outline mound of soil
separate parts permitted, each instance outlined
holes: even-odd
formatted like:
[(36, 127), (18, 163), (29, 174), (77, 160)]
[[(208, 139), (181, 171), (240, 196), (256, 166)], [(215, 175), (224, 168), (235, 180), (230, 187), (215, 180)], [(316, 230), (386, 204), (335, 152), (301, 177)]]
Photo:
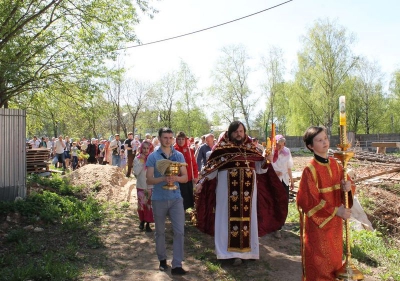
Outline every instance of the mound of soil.
[(84, 187), (82, 191), (85, 194), (92, 194), (98, 201), (104, 201), (119, 202), (130, 201), (130, 194), (134, 187), (134, 181), (129, 181), (118, 167), (107, 165), (102, 165), (88, 164), (66, 175), (65, 176), (72, 185), (77, 186), (82, 186)]

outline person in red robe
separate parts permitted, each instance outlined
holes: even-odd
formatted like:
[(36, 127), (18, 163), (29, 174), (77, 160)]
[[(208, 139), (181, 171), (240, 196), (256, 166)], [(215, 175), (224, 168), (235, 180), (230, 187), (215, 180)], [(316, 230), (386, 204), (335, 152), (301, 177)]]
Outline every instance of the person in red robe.
[(345, 192), (349, 192), (349, 202), (352, 206), (352, 185), (351, 180), (343, 181), (343, 167), (333, 158), (328, 156), (328, 151), (330, 144), (324, 127), (309, 127), (305, 133), (303, 139), (308, 149), (314, 153), (314, 157), (303, 171), (297, 196), (297, 204), (300, 215), (300, 231), (302, 264), (303, 270), (302, 281), (331, 281), (335, 280), (335, 272), (341, 268), (343, 263), (342, 259), (343, 249), (343, 220), (350, 218), (351, 210), (346, 208), (344, 200), (345, 196)]
[[(197, 197), (196, 204), (197, 227), (206, 234), (214, 235), (217, 259), (233, 259), (233, 265), (240, 265), (243, 259), (259, 259), (259, 250), (258, 237), (277, 230), (281, 228), (285, 221), (288, 209), (287, 200), (287, 195), (271, 164), (266, 164), (266, 159), (255, 146), (252, 140), (247, 134), (243, 122), (235, 121), (230, 124), (227, 132), (220, 136), (218, 142), (214, 147), (201, 175), (201, 179), (196, 186)], [(272, 161), (272, 155), (267, 158)]]
[(194, 207), (193, 183), (194, 182), (196, 183), (198, 179), (198, 168), (196, 160), (194, 155), (194, 151), (190, 147), (190, 143), (185, 133), (183, 132), (178, 132), (176, 136), (176, 142), (173, 147), (178, 151), (182, 153), (184, 157), (187, 164), (188, 181), (185, 183), (179, 183), (181, 194), (183, 198), (184, 209), (186, 210)]

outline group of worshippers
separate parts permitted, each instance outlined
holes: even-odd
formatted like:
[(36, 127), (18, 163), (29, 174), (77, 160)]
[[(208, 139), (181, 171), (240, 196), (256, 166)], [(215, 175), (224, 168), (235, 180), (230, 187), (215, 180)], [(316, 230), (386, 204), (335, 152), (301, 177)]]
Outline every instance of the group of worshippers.
[[(194, 205), (197, 227), (203, 232), (214, 236), (216, 259), (231, 260), (233, 265), (239, 265), (245, 260), (259, 260), (259, 237), (272, 233), (279, 233), (287, 218), (289, 192), (294, 186), (291, 170), (293, 163), (290, 151), (285, 145), (285, 139), (281, 134), (276, 137), (276, 147), (271, 154), (266, 155), (247, 134), (244, 124), (238, 120), (229, 125), (228, 130), (220, 135), (216, 143), (206, 136), (205, 144), (199, 148), (196, 156), (188, 145), (186, 134), (180, 132), (175, 136), (170, 128), (161, 128), (157, 134), (160, 144), (156, 150), (149, 145), (142, 146), (133, 170), (138, 179), (138, 193), (145, 186), (151, 186), (152, 194), (138, 208), (147, 210), (139, 214), (141, 222), (139, 228), (144, 229), (144, 222), (155, 222), (155, 241), (160, 271), (168, 271), (165, 236), (165, 226), (166, 216), (170, 217), (174, 234), (171, 273), (175, 275), (182, 275), (188, 272), (181, 266), (184, 259), (184, 239), (185, 209)], [(301, 248), (303, 271), (302, 280), (335, 280), (335, 273), (342, 265), (342, 220), (350, 217), (351, 211), (344, 207), (344, 195), (346, 191), (351, 199), (355, 189), (349, 179), (343, 180), (343, 168), (334, 158), (328, 157), (329, 141), (324, 127), (309, 127), (305, 133), (303, 139), (307, 148), (314, 153), (314, 157), (303, 172), (297, 196), (297, 201), (301, 222)], [(180, 163), (179, 174), (167, 174), (160, 170), (157, 162), (165, 160)], [(193, 196), (189, 194), (187, 184), (195, 182), (195, 202), (190, 200)], [(172, 184), (177, 185), (176, 189), (164, 188)], [(149, 192), (141, 191), (141, 197)]]

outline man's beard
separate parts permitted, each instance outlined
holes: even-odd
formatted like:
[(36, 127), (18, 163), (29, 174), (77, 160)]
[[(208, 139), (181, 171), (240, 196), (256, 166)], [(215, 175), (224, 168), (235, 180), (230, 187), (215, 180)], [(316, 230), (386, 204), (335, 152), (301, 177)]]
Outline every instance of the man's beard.
[(234, 140), (233, 138), (233, 143), (237, 145), (241, 145), (243, 143), (244, 139), (245, 138), (240, 138), (240, 140), (235, 138)]

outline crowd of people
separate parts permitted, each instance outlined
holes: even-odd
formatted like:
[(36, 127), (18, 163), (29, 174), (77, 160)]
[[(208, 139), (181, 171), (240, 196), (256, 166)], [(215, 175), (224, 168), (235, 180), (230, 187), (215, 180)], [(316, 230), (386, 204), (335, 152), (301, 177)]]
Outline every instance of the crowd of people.
[(141, 141), (138, 135), (133, 136), (133, 133), (130, 132), (127, 139), (121, 143), (119, 134), (116, 134), (108, 139), (97, 138), (87, 139), (84, 137), (81, 139), (72, 139), (67, 136), (63, 137), (61, 134), (58, 138), (54, 138), (42, 137), (40, 140), (35, 136), (27, 142), (33, 148), (44, 148), (49, 149), (49, 157), (56, 168), (61, 168), (74, 170), (86, 164), (94, 164), (118, 166), (128, 176), (132, 176), (133, 160), (142, 141), (150, 142), (154, 146), (158, 146), (158, 138), (146, 133), (145, 139)]
[[(245, 125), (239, 121), (234, 121), (229, 126), (228, 130), (220, 134), (217, 140), (212, 133), (197, 139), (188, 136), (183, 132), (174, 133), (170, 128), (161, 128), (156, 137), (149, 134), (142, 140), (130, 133), (125, 141), (121, 142), (117, 133), (112, 140), (71, 140), (67, 137), (49, 140), (43, 137), (41, 141), (34, 137), (30, 142), (33, 147), (48, 147), (56, 164), (62, 165), (64, 169), (70, 168), (75, 169), (81, 165), (78, 155), (80, 151), (88, 155), (84, 163), (99, 164), (108, 164), (120, 167), (128, 178), (135, 175), (137, 182), (139, 229), (151, 232), (150, 222), (155, 224), (155, 236), (156, 252), (159, 262), (159, 270), (168, 271), (165, 231), (166, 218), (171, 220), (173, 232), (173, 255), (171, 263), (171, 274), (182, 275), (187, 273), (182, 264), (184, 256), (185, 209), (195, 209), (197, 227), (203, 232), (214, 236), (216, 259), (231, 260), (233, 265), (239, 265), (245, 260), (259, 260), (259, 237), (272, 232), (279, 240), (288, 212), (289, 190), (295, 188), (292, 175), (293, 161), (290, 150), (285, 145), (287, 140), (281, 135), (277, 135), (273, 141), (275, 145), (271, 153), (258, 143), (258, 139), (247, 135)], [(355, 190), (349, 178), (344, 179), (343, 167), (333, 158), (328, 157), (329, 141), (324, 127), (309, 127), (303, 137), (304, 143), (309, 150), (314, 153), (314, 157), (303, 172), (297, 196), (297, 204), (300, 215), (301, 229), (300, 234), (303, 271), (302, 280), (335, 280), (335, 272), (342, 267), (342, 220), (350, 218), (351, 210), (344, 205), (345, 192), (351, 200)], [(159, 170), (157, 162), (165, 160), (180, 163), (178, 175), (165, 174)], [(174, 185), (176, 189), (164, 187)]]

